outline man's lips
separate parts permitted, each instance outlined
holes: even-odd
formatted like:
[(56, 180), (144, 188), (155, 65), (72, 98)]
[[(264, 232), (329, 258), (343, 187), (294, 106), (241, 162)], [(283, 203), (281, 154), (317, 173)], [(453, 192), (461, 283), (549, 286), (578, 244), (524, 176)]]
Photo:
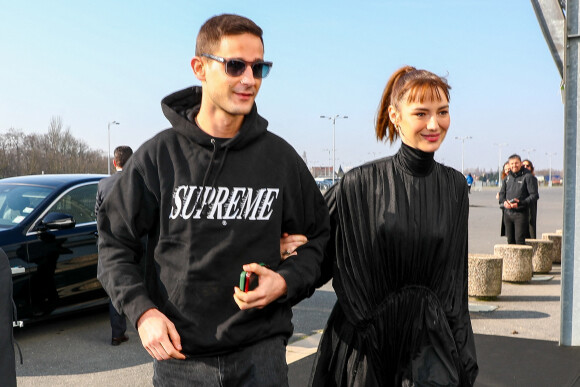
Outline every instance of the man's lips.
[(251, 92), (234, 92), (239, 98), (246, 99), (252, 98), (254, 94)]

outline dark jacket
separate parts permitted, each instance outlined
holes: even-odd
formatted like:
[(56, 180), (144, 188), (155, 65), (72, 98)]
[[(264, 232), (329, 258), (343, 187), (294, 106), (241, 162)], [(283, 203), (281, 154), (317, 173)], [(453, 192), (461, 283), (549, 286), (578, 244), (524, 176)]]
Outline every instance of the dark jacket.
[[(191, 356), (205, 356), (228, 352), (264, 338), (282, 334), (289, 337), (293, 331), (291, 306), (310, 294), (314, 284), (319, 277), (324, 247), (329, 236), (329, 219), (326, 204), (303, 160), (286, 141), (267, 131), (267, 121), (258, 115), (256, 105), (245, 118), (238, 134), (230, 139), (216, 139), (201, 130), (193, 121), (201, 101), (201, 87), (192, 87), (166, 97), (162, 102), (162, 109), (174, 128), (163, 131), (141, 146), (128, 161), (119, 180), (107, 197), (98, 213), (100, 263), (98, 277), (118, 310), (122, 310), (134, 324), (147, 309), (157, 308), (171, 319), (180, 334), (184, 354)], [(242, 265), (253, 262), (266, 263), (286, 280), (287, 295), (260, 310), (240, 311), (233, 298), (233, 289), (239, 282)], [(297, 250), (299, 254), (281, 262), (279, 241), (282, 232), (306, 234), (309, 242)], [(147, 258), (147, 281), (143, 280), (136, 262), (141, 255), (140, 237), (148, 235)]]
[(17, 385), (13, 333), (13, 322), (15, 314), (15, 310), (12, 297), (13, 288), (12, 281), (12, 277), (9, 260), (7, 256), (1, 248), (0, 250), (0, 378), (2, 385), (8, 387)]
[(510, 200), (515, 198), (519, 199), (518, 208), (505, 210), (518, 212), (527, 211), (531, 204), (539, 199), (538, 188), (537, 182), (533, 175), (525, 168), (521, 168), (517, 173), (509, 172), (504, 181), (499, 193), (499, 204), (501, 208), (504, 208), (503, 204), (505, 200)]
[(119, 178), (121, 174), (118, 172), (109, 177), (100, 180), (98, 184), (98, 188), (96, 197), (95, 208), (95, 213), (98, 217), (98, 211), (104, 199), (108, 194), (111, 190), (114, 184)]

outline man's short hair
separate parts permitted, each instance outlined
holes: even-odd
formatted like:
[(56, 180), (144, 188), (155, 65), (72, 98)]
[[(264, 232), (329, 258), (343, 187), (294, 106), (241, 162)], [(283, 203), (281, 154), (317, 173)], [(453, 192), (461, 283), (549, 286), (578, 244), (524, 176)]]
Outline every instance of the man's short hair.
[(518, 159), (521, 163), (521, 157), (517, 154), (511, 154), (513, 155), (509, 156), (508, 160), (514, 159)]
[(251, 20), (245, 17), (233, 14), (222, 14), (208, 19), (202, 26), (197, 37), (195, 55), (200, 56), (205, 53), (213, 54), (218, 49), (222, 39), (224, 36), (239, 35), (248, 33), (260, 38), (263, 46), (262, 29)]
[(122, 168), (131, 156), (133, 153), (132, 148), (128, 146), (118, 146), (114, 151), (114, 159), (115, 163), (118, 167)]

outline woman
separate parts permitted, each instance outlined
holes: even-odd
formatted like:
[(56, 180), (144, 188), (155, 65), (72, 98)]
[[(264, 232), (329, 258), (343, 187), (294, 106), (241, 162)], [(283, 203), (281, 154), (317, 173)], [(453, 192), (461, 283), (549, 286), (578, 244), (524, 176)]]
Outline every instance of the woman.
[(475, 348), (468, 308), (467, 279), (467, 251), (468, 199), (466, 180), (461, 173), (434, 161), (434, 153), (444, 140), (449, 124), (449, 86), (445, 80), (425, 70), (403, 67), (392, 75), (383, 93), (376, 124), (376, 135), (379, 140), (388, 139), (392, 143), (400, 137), (403, 144), (396, 155), (378, 160), (349, 171), (327, 194), (333, 229), (325, 258), (331, 259), (333, 283), (338, 300), (331, 314), (319, 347), (310, 382), (311, 386), (423, 386), (427, 385), (472, 386), (477, 374)]
[[(506, 162), (503, 167), (502, 173), (501, 174), (501, 178), (502, 184), (505, 184), (505, 179), (510, 170), (509, 163), (510, 162)], [(500, 234), (502, 237), (506, 236), (505, 231), (505, 225), (504, 221), (505, 211), (503, 207), (501, 207), (502, 215), (501, 219)], [(499, 191), (496, 195), (496, 199), (499, 199)]]
[[(532, 239), (536, 239), (537, 235), (536, 231), (537, 215), (537, 201), (532, 201), (529, 205), (529, 228), (528, 237)], [(532, 162), (528, 159), (522, 161), (522, 166), (528, 170), (533, 176), (535, 182), (538, 189), (540, 184), (535, 176), (535, 169)]]

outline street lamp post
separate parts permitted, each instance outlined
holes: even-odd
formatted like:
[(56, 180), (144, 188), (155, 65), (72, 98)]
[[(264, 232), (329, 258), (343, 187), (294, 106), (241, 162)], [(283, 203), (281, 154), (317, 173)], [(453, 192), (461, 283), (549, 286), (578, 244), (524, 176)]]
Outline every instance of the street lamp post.
[(336, 119), (348, 119), (348, 116), (341, 116), (337, 114), (338, 115), (330, 116), (321, 115), (320, 118), (325, 118), (331, 120), (332, 120), (333, 126), (333, 153), (332, 172), (332, 179), (333, 185), (335, 182), (335, 131), (335, 125)]
[(502, 182), (501, 179), (501, 171), (503, 167), (502, 162), (502, 152), (501, 148), (505, 146), (506, 146), (510, 145), (506, 143), (495, 143), (494, 145), (498, 146), (499, 150), (498, 167), (498, 187), (501, 187)]
[(548, 187), (552, 188), (552, 164), (551, 159), (552, 161), (552, 156), (554, 156), (558, 153), (552, 153), (546, 152), (546, 154), (549, 158), (549, 178)]
[(530, 154), (531, 152), (535, 152), (537, 150), (533, 148), (529, 148), (527, 149), (522, 149), (522, 152), (526, 152), (527, 154), (527, 159), (530, 159)]
[(108, 155), (107, 160), (108, 168), (108, 172), (109, 176), (111, 174), (111, 170), (110, 165), (111, 167), (110, 154), (110, 128), (111, 124), (115, 125), (119, 125), (120, 123), (116, 121), (113, 121), (108, 123)]
[(472, 139), (472, 137), (470, 136), (466, 136), (460, 137), (456, 136), (455, 139), (461, 140), (462, 144), (462, 158), (461, 169), (461, 173), (464, 174), (464, 144), (465, 140)]

